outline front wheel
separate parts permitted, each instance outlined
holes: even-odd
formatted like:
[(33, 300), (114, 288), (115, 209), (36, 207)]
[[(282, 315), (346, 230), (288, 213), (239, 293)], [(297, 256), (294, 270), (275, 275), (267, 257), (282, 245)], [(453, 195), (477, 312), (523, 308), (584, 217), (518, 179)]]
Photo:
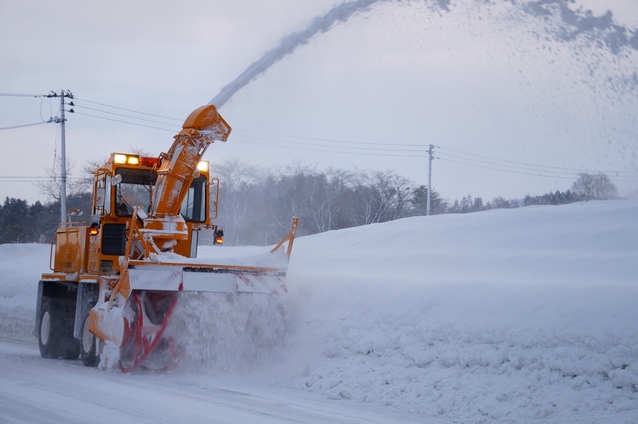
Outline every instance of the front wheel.
[(84, 317), (82, 328), (80, 343), (80, 358), (85, 366), (92, 367), (96, 367), (99, 363), (99, 358), (96, 354), (96, 336), (89, 331), (89, 325), (90, 321), (89, 319), (91, 306), (87, 311)]

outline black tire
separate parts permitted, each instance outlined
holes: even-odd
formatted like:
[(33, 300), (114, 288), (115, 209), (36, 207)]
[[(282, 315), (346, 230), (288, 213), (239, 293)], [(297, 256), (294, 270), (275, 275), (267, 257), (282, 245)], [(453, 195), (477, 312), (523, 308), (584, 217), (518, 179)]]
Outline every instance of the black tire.
[(60, 335), (61, 325), (57, 310), (55, 309), (52, 301), (46, 301), (42, 306), (39, 320), (40, 324), (39, 333), (39, 347), (42, 358), (58, 359), (62, 354), (60, 346), (61, 334)]
[(62, 359), (75, 360), (79, 358), (80, 352), (80, 344), (78, 340), (73, 337), (71, 332), (70, 337), (66, 337), (64, 341), (64, 352), (61, 357)]
[(79, 355), (79, 342), (72, 337), (73, 324), (73, 320), (65, 314), (59, 303), (52, 300), (46, 300), (42, 306), (39, 320), (40, 324), (39, 333), (39, 348), (42, 357), (54, 359), (60, 358), (65, 359), (77, 359)]
[(99, 356), (96, 355), (96, 336), (89, 332), (89, 322), (90, 310), (93, 306), (92, 304), (87, 310), (83, 319), (80, 343), (80, 358), (85, 366), (90, 367), (96, 367), (99, 363)]

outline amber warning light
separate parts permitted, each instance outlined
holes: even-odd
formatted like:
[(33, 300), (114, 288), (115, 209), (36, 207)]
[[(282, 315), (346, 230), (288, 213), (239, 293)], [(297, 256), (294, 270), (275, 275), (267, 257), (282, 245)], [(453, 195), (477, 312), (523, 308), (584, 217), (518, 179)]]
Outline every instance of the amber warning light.
[(223, 230), (219, 229), (214, 232), (214, 243), (215, 245), (219, 245), (223, 244), (223, 238), (224, 234)]
[(135, 155), (129, 155), (117, 153), (113, 155), (113, 162), (116, 164), (120, 164), (139, 165), (140, 161), (139, 156)]

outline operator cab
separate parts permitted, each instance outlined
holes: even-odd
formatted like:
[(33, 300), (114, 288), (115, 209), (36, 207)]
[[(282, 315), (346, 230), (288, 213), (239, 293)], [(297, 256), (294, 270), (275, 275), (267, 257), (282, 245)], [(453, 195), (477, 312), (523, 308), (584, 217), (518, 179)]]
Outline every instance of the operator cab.
[[(93, 269), (99, 268), (102, 273), (112, 273), (117, 267), (117, 257), (125, 254), (127, 231), (127, 225), (137, 206), (147, 214), (151, 211), (151, 201), (158, 175), (156, 171), (160, 165), (160, 158), (115, 153), (111, 155), (107, 165), (96, 172), (93, 206), (90, 231), (91, 243), (95, 243), (100, 253), (100, 258), (95, 257)], [(190, 235), (189, 239), (178, 243), (174, 248), (175, 253), (188, 257), (196, 257), (199, 229), (210, 228), (217, 232), (217, 227), (210, 224), (210, 220), (216, 218), (216, 210), (210, 210), (209, 205), (216, 206), (216, 192), (209, 191), (212, 184), (218, 188), (217, 179), (209, 180), (209, 163), (203, 160), (198, 167), (199, 175), (194, 178), (180, 208), (180, 213), (186, 223)], [(146, 215), (138, 212), (142, 216)]]

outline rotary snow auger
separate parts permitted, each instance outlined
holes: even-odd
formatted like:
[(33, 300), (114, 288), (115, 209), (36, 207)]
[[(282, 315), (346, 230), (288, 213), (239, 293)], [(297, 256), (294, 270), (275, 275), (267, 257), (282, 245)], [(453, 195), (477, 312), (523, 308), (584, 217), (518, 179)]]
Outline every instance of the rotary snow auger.
[(204, 292), (282, 294), (287, 292), (285, 277), (297, 227), (297, 218), (293, 218), (291, 230), (273, 249), (248, 257), (227, 257), (214, 260), (197, 258), (198, 236), (203, 229), (211, 230), (218, 244), (222, 233), (213, 221), (217, 216), (219, 180), (210, 178), (208, 162), (200, 160), (208, 146), (215, 141), (226, 141), (232, 129), (211, 105), (198, 108), (187, 118), (168, 152), (155, 157), (113, 153), (107, 163), (95, 171), (90, 223), (62, 222), (52, 242), (50, 264), (52, 272), (43, 274), (38, 287), (35, 333), (42, 357), (73, 359), (80, 357), (86, 366), (118, 367), (127, 372), (137, 366), (165, 367), (177, 357), (178, 348), (165, 332), (181, 292), (196, 291)]

